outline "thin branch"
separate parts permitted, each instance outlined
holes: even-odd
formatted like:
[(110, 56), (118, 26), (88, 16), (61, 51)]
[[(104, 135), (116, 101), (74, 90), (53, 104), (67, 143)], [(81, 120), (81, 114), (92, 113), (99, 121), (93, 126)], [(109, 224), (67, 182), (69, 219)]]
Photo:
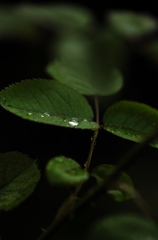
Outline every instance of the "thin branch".
[[(57, 214), (54, 220), (51, 224), (47, 229), (46, 232), (45, 230), (39, 239), (40, 240), (44, 240), (49, 239), (49, 237), (52, 233), (55, 229), (56, 230), (60, 223), (64, 221), (64, 219), (68, 217), (69, 215), (69, 213), (73, 212), (73, 209), (77, 208), (75, 207), (77, 196), (79, 191), (82, 186), (82, 184), (81, 184), (77, 186), (74, 192), (68, 197), (62, 205)], [(85, 170), (88, 171), (90, 164), (92, 156), (96, 141), (98, 134), (99, 130), (98, 128), (95, 132), (94, 130), (94, 134), (91, 145), (87, 160), (85, 164)], [(95, 105), (96, 117), (96, 121), (98, 124), (99, 126), (99, 108), (98, 99), (96, 95), (94, 97)]]
[(97, 137), (98, 135), (99, 129), (97, 129), (94, 133), (92, 140), (91, 146), (90, 149), (86, 163), (84, 164), (85, 168), (86, 171), (90, 170), (89, 169), (92, 157), (92, 156), (96, 142)]
[(94, 95), (95, 109), (96, 117), (96, 121), (98, 124), (99, 126), (99, 104), (97, 95)]
[[(96, 141), (98, 134), (99, 130), (98, 128), (95, 132), (94, 130), (94, 136), (93, 134), (91, 145), (87, 159), (87, 160), (84, 166), (85, 166), (85, 170), (88, 171), (90, 166), (91, 161), (94, 149), (96, 142)], [(96, 121), (98, 124), (99, 126), (99, 107), (98, 98), (96, 94), (94, 97), (95, 106), (96, 120)]]

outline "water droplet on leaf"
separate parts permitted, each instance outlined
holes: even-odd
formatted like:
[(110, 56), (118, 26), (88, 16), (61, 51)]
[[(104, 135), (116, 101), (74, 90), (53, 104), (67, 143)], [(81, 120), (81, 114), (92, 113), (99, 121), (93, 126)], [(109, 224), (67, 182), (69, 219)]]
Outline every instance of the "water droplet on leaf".
[(73, 119), (68, 122), (70, 126), (78, 126), (79, 123), (78, 122), (76, 119)]
[(41, 117), (44, 118), (45, 117), (42, 113)]
[(50, 116), (51, 115), (47, 112), (44, 112), (45, 117), (46, 116)]

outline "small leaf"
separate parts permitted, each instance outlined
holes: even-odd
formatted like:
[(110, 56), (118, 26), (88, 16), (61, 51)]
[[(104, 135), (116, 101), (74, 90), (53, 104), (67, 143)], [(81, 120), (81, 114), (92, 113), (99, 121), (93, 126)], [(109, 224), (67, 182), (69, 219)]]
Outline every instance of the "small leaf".
[(46, 4), (48, 5), (40, 4), (36, 5), (30, 4), (24, 4), (15, 8), (17, 14), (22, 17), (27, 19), (31, 22), (45, 27), (50, 29), (50, 30), (54, 29), (54, 28), (62, 33), (68, 30), (74, 30), (86, 27), (86, 26), (90, 26), (93, 22), (93, 17), (91, 13), (86, 9), (75, 5), (61, 4)]
[(120, 41), (111, 33), (107, 31), (102, 32), (93, 33), (91, 37), (87, 37), (79, 35), (72, 36), (66, 37), (61, 41), (57, 48), (58, 58), (52, 62), (49, 63), (46, 69), (47, 73), (54, 78), (68, 86), (72, 87), (78, 91), (82, 94), (89, 95), (108, 95), (113, 94), (120, 90), (123, 84), (122, 74), (119, 72), (118, 66), (121, 61), (122, 57), (120, 53), (122, 48)]
[(108, 19), (113, 29), (123, 36), (130, 38), (135, 38), (143, 36), (150, 33), (155, 30), (157, 29), (157, 21), (153, 18), (146, 15), (141, 14), (128, 11), (116, 11), (114, 12), (110, 12), (108, 15)]
[[(109, 186), (108, 193), (113, 196), (116, 201), (122, 201), (127, 200), (131, 198), (131, 196), (130, 196), (124, 192), (120, 191), (119, 188), (119, 182), (125, 183), (126, 184), (132, 187), (133, 187), (133, 184), (129, 176), (124, 172), (122, 172), (119, 177), (118, 179), (118, 183), (117, 182), (116, 186), (114, 185), (110, 187)], [(100, 184), (108, 178), (113, 172), (116, 168), (116, 166), (107, 164), (104, 164), (100, 165), (94, 169), (93, 168), (92, 175), (93, 176), (94, 176), (99, 184)], [(118, 184), (118, 188), (117, 185), (117, 183)]]
[(156, 225), (155, 225), (151, 222), (143, 217), (138, 216), (130, 214), (119, 214), (121, 215), (116, 215), (96, 221), (91, 227), (91, 228), (88, 232), (86, 239), (89, 240), (106, 240), (104, 239), (111, 240), (157, 240), (158, 238), (158, 230)]
[(30, 196), (36, 186), (37, 182), (38, 182), (40, 177), (40, 173), (34, 161), (24, 154), (15, 152), (7, 152), (9, 153), (0, 154), (0, 211), (3, 210), (7, 211), (12, 209), (19, 205), (22, 202), (28, 197)]
[(93, 112), (86, 99), (77, 92), (57, 82), (53, 81), (44, 80), (38, 79), (40, 80), (28, 80), (12, 85), (4, 90), (0, 92), (0, 105), (9, 111), (25, 119), (42, 123), (74, 128), (87, 129), (96, 129), (99, 127), (98, 124), (92, 121), (93, 117)]
[[(108, 108), (104, 115), (103, 119), (104, 125), (104, 129), (120, 137), (137, 142), (141, 141), (158, 128), (158, 110), (155, 109), (147, 105), (140, 103), (128, 101), (121, 101), (117, 103)], [(154, 147), (158, 148), (158, 140), (157, 140), (150, 144), (150, 145)]]
[(49, 161), (46, 167), (46, 174), (48, 178), (48, 179), (52, 185), (67, 186), (74, 186), (81, 183), (85, 182), (88, 178), (89, 177), (87, 172), (85, 170), (81, 169), (80, 165), (72, 159), (71, 158), (67, 158), (63, 156), (59, 156), (54, 158)]

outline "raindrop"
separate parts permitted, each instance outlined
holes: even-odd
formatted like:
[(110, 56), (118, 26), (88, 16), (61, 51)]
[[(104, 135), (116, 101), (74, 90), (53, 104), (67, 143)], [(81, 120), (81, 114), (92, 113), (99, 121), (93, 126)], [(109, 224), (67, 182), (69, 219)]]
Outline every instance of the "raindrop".
[(28, 113), (29, 117), (30, 116), (34, 114), (31, 112)]
[(42, 113), (41, 117), (44, 118), (45, 117)]
[(79, 124), (77, 120), (73, 119), (68, 122), (70, 126), (78, 126), (78, 124)]
[(46, 116), (50, 116), (51, 115), (47, 112), (44, 112), (45, 117)]

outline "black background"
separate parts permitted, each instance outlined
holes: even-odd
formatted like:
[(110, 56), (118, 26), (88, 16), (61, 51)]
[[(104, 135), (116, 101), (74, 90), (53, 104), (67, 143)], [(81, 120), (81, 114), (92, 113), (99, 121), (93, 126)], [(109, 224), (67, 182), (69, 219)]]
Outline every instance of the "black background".
[[(4, 212), (0, 213), (0, 232), (1, 240), (18, 239), (36, 239), (42, 228), (46, 227), (50, 222), (65, 196), (69, 193), (69, 189), (55, 189), (49, 186), (44, 175), (44, 166), (49, 159), (57, 155), (64, 155), (72, 158), (79, 162), (82, 166), (86, 160), (91, 142), (92, 132), (87, 130), (83, 131), (63, 128), (30, 122), (13, 115), (0, 107), (0, 152), (15, 151), (23, 152), (33, 158), (38, 160), (38, 164), (42, 174), (41, 180), (33, 194), (23, 203), (15, 209), (7, 213)], [(23, 79), (39, 78), (49, 78), (45, 72), (44, 69), (49, 60), (44, 48), (47, 40), (43, 41), (40, 46), (35, 43), (27, 44), (20, 41), (12, 41), (0, 39), (0, 88), (2, 89), (12, 83), (17, 82)], [(100, 120), (102, 120), (103, 113), (107, 106), (118, 100), (122, 99), (133, 100), (146, 103), (158, 109), (158, 98), (157, 87), (158, 75), (157, 66), (134, 51), (130, 60), (130, 68), (127, 76), (128, 80), (120, 93), (115, 95), (115, 99), (110, 97), (102, 99), (105, 103), (105, 108), (101, 108), (100, 116)], [(158, 151), (148, 146), (141, 155), (137, 156), (137, 163), (132, 167), (128, 171), (132, 178), (136, 187), (153, 208), (158, 215), (158, 208), (157, 204), (158, 198), (157, 191), (158, 175), (157, 177), (158, 161)], [(92, 161), (92, 167), (101, 163), (114, 163), (133, 143), (119, 138), (100, 130)], [(158, 17), (157, 8), (153, 1), (139, 1), (135, 2), (113, 1), (101, 1), (89, 2), (75, 1), (75, 4), (79, 4), (84, 6), (93, 11), (99, 23), (103, 24), (103, 17), (105, 12), (113, 9), (126, 9), (146, 13)], [(125, 211), (134, 212), (140, 212), (132, 201), (118, 204), (107, 198), (106, 206), (104, 206), (104, 199), (100, 199), (96, 206), (89, 210), (82, 212), (79, 219), (85, 218), (88, 214), (94, 216), (101, 215), (105, 213), (112, 213)], [(22, 3), (22, 1), (11, 2), (7, 1), (3, 2), (1, 0), (0, 4), (13, 4)], [(39, 5), (40, 1), (30, 1)], [(53, 3), (58, 1), (46, 1)], [(74, 3), (74, 1), (68, 1), (68, 3)]]

